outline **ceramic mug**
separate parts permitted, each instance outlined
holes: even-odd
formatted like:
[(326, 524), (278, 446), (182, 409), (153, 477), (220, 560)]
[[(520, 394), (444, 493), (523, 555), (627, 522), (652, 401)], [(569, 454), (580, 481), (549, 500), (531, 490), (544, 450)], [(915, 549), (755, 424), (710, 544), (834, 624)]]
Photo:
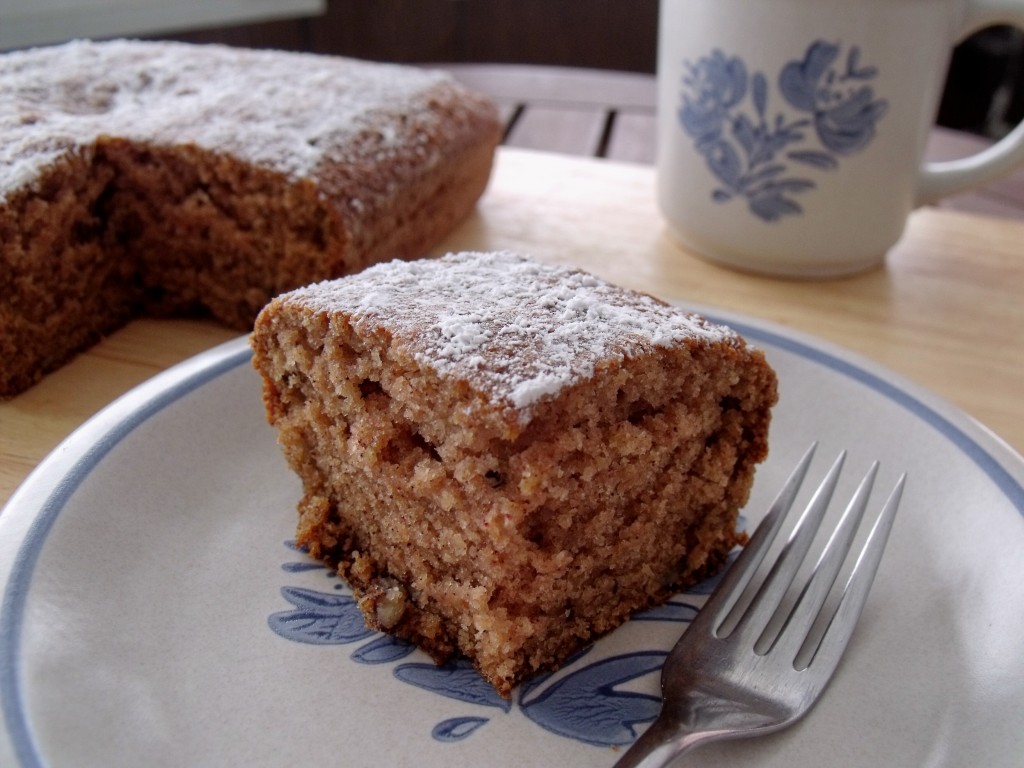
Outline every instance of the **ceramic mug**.
[(999, 22), (1024, 27), (1024, 0), (660, 0), (658, 86), (658, 199), (663, 214), (683, 246), (707, 259), (754, 272), (795, 277), (819, 278), (857, 273), (880, 264), (901, 235), (912, 209), (990, 180), (1024, 162), (1024, 124), (984, 152), (963, 160), (926, 164), (922, 159), (937, 110), (953, 45), (971, 32)]

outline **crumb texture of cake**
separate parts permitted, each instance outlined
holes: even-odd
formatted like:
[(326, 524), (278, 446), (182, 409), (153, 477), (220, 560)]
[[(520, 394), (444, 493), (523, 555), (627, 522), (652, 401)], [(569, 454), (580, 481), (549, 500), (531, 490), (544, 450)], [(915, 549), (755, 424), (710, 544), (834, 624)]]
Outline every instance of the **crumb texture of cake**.
[(240, 330), (249, 330), (258, 311), (276, 294), (319, 280), (349, 274), (384, 259), (421, 257), (468, 215), (487, 185), (501, 129), (495, 105), (439, 72), (316, 55), (176, 43), (115, 40), (101, 43), (82, 41), (0, 55), (0, 353), (0, 398), (18, 393), (95, 340), (138, 314), (204, 313)]
[(736, 531), (737, 513), (749, 495), (756, 464), (766, 456), (771, 408), (777, 400), (777, 379), (762, 354), (731, 330), (642, 294), (618, 288), (580, 270), (552, 266), (512, 253), (458, 253), (436, 260), (382, 263), (352, 277), (310, 285), (274, 299), (259, 315), (252, 338), (255, 366), (263, 378), (265, 408), (289, 463), (303, 481), (304, 496), (299, 503), (298, 541), (315, 557), (332, 564), (352, 587), (369, 625), (415, 642), (439, 660), (461, 653), (506, 697), (523, 678), (555, 668), (576, 650), (622, 623), (635, 611), (661, 603), (680, 589), (716, 571), (744, 536)]

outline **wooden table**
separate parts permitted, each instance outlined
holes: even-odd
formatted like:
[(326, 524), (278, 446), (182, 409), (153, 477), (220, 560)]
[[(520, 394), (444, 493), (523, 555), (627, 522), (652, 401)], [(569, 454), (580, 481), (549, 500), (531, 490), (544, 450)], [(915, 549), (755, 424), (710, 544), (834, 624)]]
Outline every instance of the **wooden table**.
[[(1024, 301), (1024, 223), (946, 210), (923, 210), (914, 214), (905, 237), (890, 254), (887, 267), (854, 278), (816, 283), (781, 281), (734, 272), (703, 262), (678, 247), (668, 236), (654, 201), (654, 169), (649, 166), (514, 149), (501, 149), (491, 186), (474, 215), (437, 249), (517, 249), (550, 261), (579, 265), (616, 282), (669, 298), (709, 305), (776, 322), (839, 343), (885, 365), (946, 398), (993, 429), (1018, 451), (1024, 450)], [(205, 320), (145, 320), (131, 323), (21, 395), (0, 405), (0, 504), (5, 501), (38, 462), (93, 413), (159, 371), (236, 335)]]

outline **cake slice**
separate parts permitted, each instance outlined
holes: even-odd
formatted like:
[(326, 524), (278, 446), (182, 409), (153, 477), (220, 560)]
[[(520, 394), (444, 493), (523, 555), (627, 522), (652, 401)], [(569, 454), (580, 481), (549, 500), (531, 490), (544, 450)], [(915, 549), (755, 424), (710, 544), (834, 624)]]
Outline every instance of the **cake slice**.
[(615, 287), (581, 271), (542, 264), (510, 253), (458, 253), (433, 261), (383, 263), (348, 278), (315, 284), (278, 297), (259, 314), (253, 335), (254, 365), (263, 377), (265, 406), (288, 461), (304, 482), (296, 540), (350, 583), (370, 626), (414, 642), (440, 662), (457, 652), (468, 657), (502, 695), (538, 670), (555, 668), (577, 649), (619, 625), (634, 611), (662, 602), (682, 588), (716, 571), (743, 536), (735, 531), (738, 510), (748, 497), (756, 464), (766, 456), (770, 409), (776, 400), (776, 377), (762, 355), (733, 331), (641, 294)]

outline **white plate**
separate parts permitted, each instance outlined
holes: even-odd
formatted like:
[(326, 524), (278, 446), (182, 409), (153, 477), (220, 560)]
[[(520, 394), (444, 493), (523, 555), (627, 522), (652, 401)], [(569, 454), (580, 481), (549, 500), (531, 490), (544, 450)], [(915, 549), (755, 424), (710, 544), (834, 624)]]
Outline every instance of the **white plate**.
[[(240, 339), (186, 362), (123, 397), (72, 435), (28, 479), (0, 516), (0, 693), (0, 765), (106, 766), (151, 765), (596, 766), (615, 762), (614, 743), (630, 739), (630, 720), (646, 722), (656, 707), (658, 662), (702, 597), (683, 595), (669, 611), (627, 623), (562, 672), (501, 701), (463, 669), (438, 673), (421, 654), (364, 631), (341, 585), (288, 546), (299, 485), (285, 466), (264, 415), (245, 340)], [(1024, 461), (975, 422), (927, 393), (848, 353), (761, 322), (714, 313), (764, 348), (780, 376), (781, 399), (773, 425), (771, 458), (760, 470), (747, 517), (754, 523), (796, 460), (814, 438), (823, 441), (813, 471), (818, 476), (840, 447), (850, 448), (848, 466), (860, 475), (873, 458), (883, 460), (878, 496), (906, 469), (910, 479), (890, 546), (850, 649), (824, 699), (802, 724), (769, 738), (707, 746), (693, 764), (705, 766), (1020, 766), (1024, 737)]]

